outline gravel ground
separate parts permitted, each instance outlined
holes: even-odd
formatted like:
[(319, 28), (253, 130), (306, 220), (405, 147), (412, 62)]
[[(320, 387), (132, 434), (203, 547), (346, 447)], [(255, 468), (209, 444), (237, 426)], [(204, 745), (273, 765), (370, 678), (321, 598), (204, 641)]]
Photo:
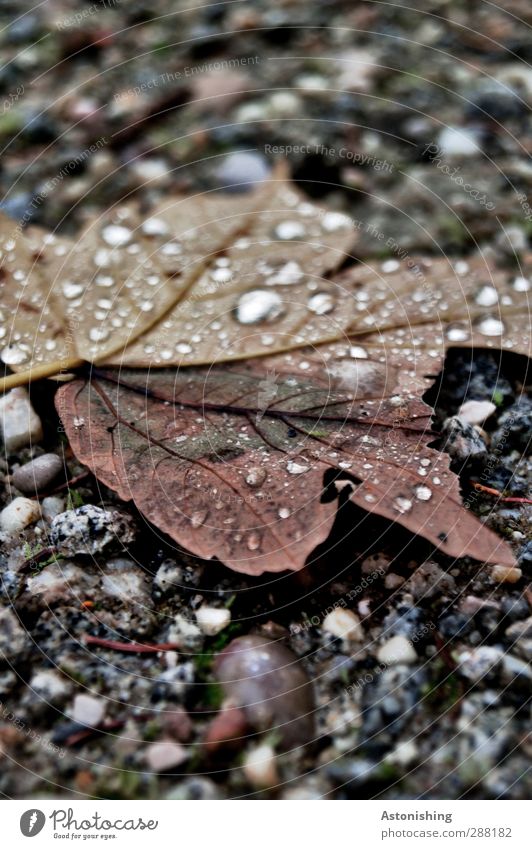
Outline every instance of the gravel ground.
[[(391, 798), (529, 798), (532, 619), (531, 505), (504, 500), (474, 487), (475, 482), (516, 499), (529, 497), (532, 469), (528, 450), (532, 404), (523, 357), (454, 350), (427, 398), (435, 407), (435, 441), (451, 458), (469, 508), (513, 545), (519, 568), (511, 570), (445, 557), (379, 520), (355, 511), (338, 519), (338, 543), (304, 573), (251, 580), (181, 552), (78, 465), (58, 427), (51, 382), (32, 386), (33, 431), (6, 440), (0, 463), (1, 597), (0, 628), (0, 793), (9, 798)], [(275, 158), (284, 154), (303, 190), (394, 237), (403, 249), (465, 257), (480, 243), (494, 264), (513, 269), (530, 246), (530, 107), (532, 92), (529, 3), (508, 0), (503, 11), (484, 3), (434, 2), (389, 5), (335, 1), (314, 9), (300, 2), (216, 4), (177, 14), (192, 5), (159, 0), (83, 5), (58, 0), (35, 10), (24, 2), (2, 4), (1, 207), (14, 218), (74, 234), (92, 214), (127, 196), (138, 196), (146, 208), (172, 190), (194, 191), (262, 178)], [(265, 731), (238, 710), (219, 712), (228, 694), (216, 657), (231, 641), (251, 634), (274, 642), (273, 668), (282, 645), (300, 660), (290, 666), (289, 688), (309, 676), (313, 690), (300, 696), (317, 721), (313, 742), (303, 747), (304, 717), (290, 724), (291, 735)], [(97, 643), (97, 639), (177, 645), (172, 651), (128, 654)], [(294, 701), (283, 697), (276, 708), (276, 722), (289, 722)], [(383, 243), (367, 238), (360, 258), (383, 256)], [(18, 392), (17, 405), (28, 405), (27, 395)]]

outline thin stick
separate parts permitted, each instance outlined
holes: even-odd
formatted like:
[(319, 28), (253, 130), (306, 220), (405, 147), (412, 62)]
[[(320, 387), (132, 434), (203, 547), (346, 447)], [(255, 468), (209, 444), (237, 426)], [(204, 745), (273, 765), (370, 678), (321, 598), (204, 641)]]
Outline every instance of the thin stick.
[(59, 360), (33, 367), (26, 371), (19, 372), (0, 379), (0, 394), (13, 388), (27, 385), (32, 382), (45, 378), (72, 371), (83, 365), (85, 361), (79, 358), (65, 359)]

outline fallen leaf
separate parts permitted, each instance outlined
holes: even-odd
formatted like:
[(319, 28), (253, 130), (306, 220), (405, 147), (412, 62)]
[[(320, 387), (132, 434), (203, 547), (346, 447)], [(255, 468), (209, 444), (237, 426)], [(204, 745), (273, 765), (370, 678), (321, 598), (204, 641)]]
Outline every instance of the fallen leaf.
[[(322, 497), (326, 488), (346, 489), (356, 505), (398, 523), (455, 558), (468, 555), (483, 561), (514, 564), (510, 548), (462, 506), (458, 479), (449, 469), (448, 456), (427, 446), (432, 439), (429, 408), (419, 398), (419, 390), (430, 382), (422, 375), (431, 354), (419, 356), (418, 371), (407, 367), (407, 348), (388, 364), (379, 357), (362, 356), (362, 349), (333, 344), (311, 350), (213, 367), (170, 370), (105, 370), (63, 386), (56, 395), (56, 405), (76, 456), (124, 500), (131, 500), (152, 523), (187, 549), (204, 558), (216, 557), (234, 570), (251, 574), (301, 569), (312, 550), (329, 536), (339, 501)], [(367, 342), (377, 345), (373, 335)]]
[[(273, 351), (321, 340), (330, 335), (331, 323), (322, 313), (307, 310), (308, 285), (338, 267), (355, 236), (350, 218), (312, 203), (282, 177), (274, 177), (249, 194), (229, 196), (217, 193), (169, 199), (143, 218), (133, 204), (119, 206), (90, 224), (77, 240), (59, 238), (35, 228), (22, 232), (5, 216), (0, 217), (1, 292), (6, 308), (1, 320), (5, 346), (0, 357), (14, 371), (40, 370), (50, 375), (84, 361), (149, 366), (190, 362), (209, 363), (227, 349), (227, 359), (259, 354), (267, 344)], [(269, 344), (260, 338), (275, 320), (275, 335)], [(261, 325), (262, 334), (246, 332), (248, 325)], [(348, 323), (347, 308), (335, 334)]]

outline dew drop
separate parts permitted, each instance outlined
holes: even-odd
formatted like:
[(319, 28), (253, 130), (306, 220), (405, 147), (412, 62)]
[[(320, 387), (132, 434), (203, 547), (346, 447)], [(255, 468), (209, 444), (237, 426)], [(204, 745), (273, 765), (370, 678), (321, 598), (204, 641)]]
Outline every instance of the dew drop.
[(181, 354), (191, 354), (193, 349), (191, 345), (185, 342), (178, 342), (175, 347), (177, 352)]
[(349, 349), (349, 356), (353, 358), (366, 359), (368, 358), (368, 353), (363, 347), (359, 346), (351, 346)]
[(351, 221), (349, 217), (341, 212), (329, 211), (322, 217), (321, 224), (322, 228), (327, 232), (336, 232), (337, 230), (344, 229), (351, 226)]
[(475, 321), (474, 324), (475, 328), (482, 334), (486, 336), (501, 336), (505, 330), (503, 322), (498, 318), (491, 316), (485, 316)]
[(335, 302), (331, 294), (323, 292), (319, 292), (312, 296), (308, 301), (308, 307), (310, 311), (318, 315), (322, 315), (330, 313), (334, 308)]
[(412, 507), (412, 501), (403, 497), (399, 496), (395, 498), (394, 503), (395, 508), (401, 513), (403, 514), (409, 511)]
[(489, 307), (495, 305), (499, 301), (497, 290), (493, 286), (486, 284), (481, 287), (475, 294), (474, 299), (477, 304), (484, 307)]
[(281, 519), (285, 519), (289, 517), (290, 515), (290, 509), (286, 507), (281, 507), (278, 511), (278, 515)]
[(69, 281), (63, 284), (62, 288), (63, 296), (69, 300), (74, 299), (78, 297), (83, 294), (84, 288), (81, 284), (77, 284)]
[(7, 365), (19, 365), (26, 362), (28, 359), (28, 352), (16, 345), (5, 346), (0, 355), (0, 359)]
[(304, 238), (306, 232), (304, 226), (300, 222), (288, 220), (283, 222), (282, 222), (275, 227), (274, 233), (277, 238), (281, 240), (291, 240)]
[(106, 328), (91, 328), (89, 331), (89, 339), (94, 342), (101, 342), (106, 340), (109, 336), (109, 332)]
[(445, 335), (449, 341), (458, 342), (467, 341), (469, 338), (469, 332), (465, 326), (457, 324), (451, 324), (446, 328)]
[(176, 242), (169, 242), (161, 248), (161, 253), (167, 256), (174, 256), (178, 255), (182, 253), (182, 248), (180, 244)]
[(102, 237), (107, 244), (112, 247), (120, 247), (126, 245), (129, 241), (132, 234), (129, 229), (121, 225), (108, 225), (102, 229)]
[(270, 321), (280, 316), (282, 312), (282, 299), (277, 293), (270, 291), (257, 289), (243, 294), (239, 299), (236, 308), (236, 318), (239, 323), (244, 324), (255, 324), (264, 321)]
[(525, 292), (530, 290), (530, 281), (524, 277), (520, 276), (515, 278), (512, 284), (513, 289), (518, 292)]
[(148, 236), (165, 236), (168, 232), (168, 227), (162, 219), (152, 218), (148, 218), (143, 222), (142, 229), (143, 233)]
[(416, 487), (415, 492), (416, 498), (421, 501), (429, 501), (432, 496), (432, 492), (429, 487), (423, 485)]
[(303, 278), (304, 274), (299, 264), (294, 261), (290, 261), (283, 264), (273, 273), (268, 276), (267, 281), (267, 285), (293, 285), (298, 283)]
[(381, 269), (383, 273), (392, 273), (396, 271), (400, 268), (400, 264), (397, 260), (393, 259), (389, 259), (382, 263)]

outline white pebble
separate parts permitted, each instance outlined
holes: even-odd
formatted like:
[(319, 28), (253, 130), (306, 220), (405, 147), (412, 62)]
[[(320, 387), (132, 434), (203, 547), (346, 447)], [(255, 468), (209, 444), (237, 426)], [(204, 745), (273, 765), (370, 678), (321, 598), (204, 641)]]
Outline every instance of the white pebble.
[(48, 522), (51, 522), (54, 518), (65, 510), (65, 500), (58, 496), (49, 496), (44, 498), (41, 504), (43, 518)]
[(31, 405), (28, 393), (24, 388), (19, 387), (12, 390), (0, 399), (0, 426), (6, 451), (11, 452), (42, 440), (43, 434), (41, 421)]
[(39, 520), (41, 516), (40, 509), (38, 502), (24, 497), (17, 497), (7, 506), (0, 512), (0, 529), (7, 533), (15, 533), (23, 529), (29, 525)]
[(352, 611), (339, 608), (338, 607), (326, 616), (323, 622), (323, 629), (338, 638), (345, 639), (351, 641), (361, 641), (364, 637), (364, 633), (359, 619)]
[(252, 786), (258, 789), (272, 788), (276, 786), (279, 780), (277, 770), (275, 753), (272, 747), (265, 743), (251, 749), (247, 754), (244, 761), (243, 768), (245, 776)]
[(417, 659), (417, 655), (410, 641), (405, 637), (401, 635), (397, 635), (386, 641), (377, 651), (377, 659), (386, 666), (390, 665), (415, 662)]
[(71, 715), (73, 720), (82, 724), (95, 727), (100, 725), (105, 715), (105, 701), (101, 698), (82, 693), (75, 696)]
[(203, 634), (210, 636), (214, 636), (224, 629), (231, 622), (231, 614), (229, 610), (224, 608), (217, 608), (206, 606), (202, 606), (196, 612), (196, 620)]
[(458, 418), (467, 423), (474, 425), (480, 425), (490, 416), (496, 411), (496, 405), (490, 401), (479, 401), (471, 400), (462, 404), (457, 414)]

